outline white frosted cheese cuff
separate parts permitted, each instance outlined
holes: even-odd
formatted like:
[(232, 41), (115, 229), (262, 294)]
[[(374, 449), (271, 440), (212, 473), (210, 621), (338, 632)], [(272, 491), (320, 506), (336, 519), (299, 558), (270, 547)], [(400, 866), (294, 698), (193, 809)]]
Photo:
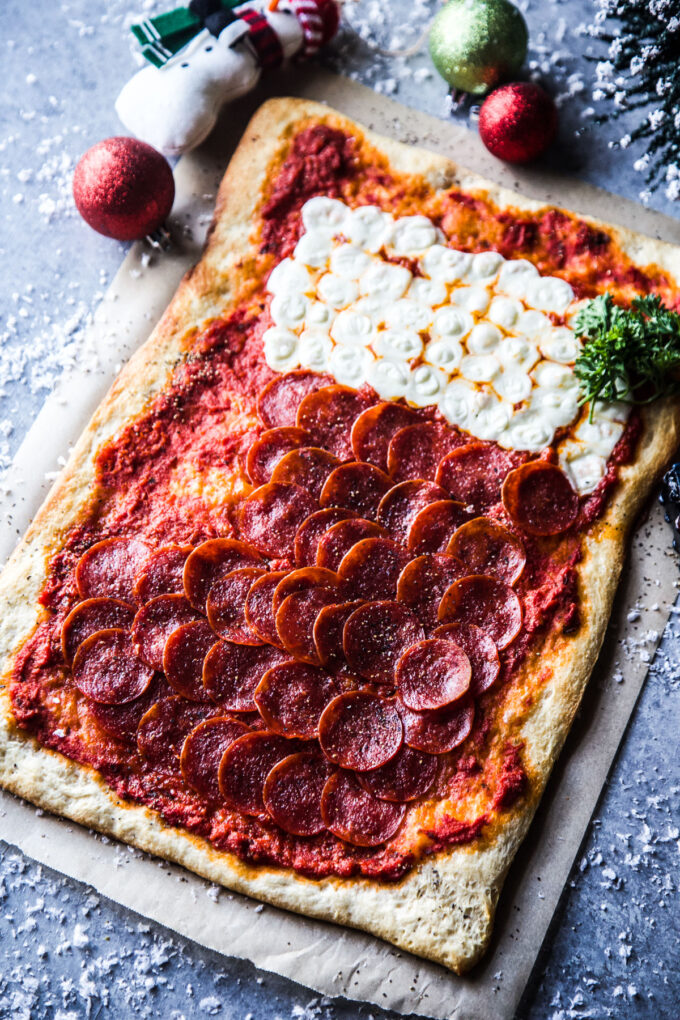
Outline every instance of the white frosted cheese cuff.
[(479, 439), (492, 440), (507, 448), (538, 452), (558, 440), (559, 461), (579, 493), (593, 492), (606, 472), (606, 462), (624, 430), (629, 408), (626, 404), (597, 405), (594, 419), (579, 403), (579, 385), (573, 369), (581, 343), (569, 324), (577, 305), (571, 286), (562, 278), (542, 276), (531, 262), (521, 259), (507, 260), (495, 251), (463, 252), (442, 245), (443, 233), (425, 216), (394, 217), (372, 205), (351, 209), (341, 201), (320, 196), (311, 199), (302, 207), (303, 232), (292, 255), (277, 265), (268, 278), (273, 326), (263, 334), (265, 361), (277, 372), (302, 367), (332, 374), (339, 383), (357, 387), (368, 382), (384, 400), (403, 398), (414, 407), (437, 406), (446, 420)]

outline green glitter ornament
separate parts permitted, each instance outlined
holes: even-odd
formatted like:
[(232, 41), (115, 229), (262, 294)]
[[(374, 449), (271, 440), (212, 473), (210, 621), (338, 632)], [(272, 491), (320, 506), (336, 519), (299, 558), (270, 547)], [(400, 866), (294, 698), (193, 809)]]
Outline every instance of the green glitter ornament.
[(526, 57), (528, 38), (526, 22), (518, 9), (507, 0), (450, 0), (436, 15), (429, 36), (429, 47), (432, 60), (438, 72), (453, 88), (474, 94), (484, 94), (501, 81), (515, 76)]

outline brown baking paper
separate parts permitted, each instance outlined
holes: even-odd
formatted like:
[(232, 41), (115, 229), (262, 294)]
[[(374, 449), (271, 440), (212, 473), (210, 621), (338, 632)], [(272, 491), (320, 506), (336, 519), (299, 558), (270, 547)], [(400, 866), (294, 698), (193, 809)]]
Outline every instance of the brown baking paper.
[[(440, 967), (398, 951), (366, 934), (297, 916), (218, 889), (193, 874), (38, 810), (0, 790), (0, 836), (33, 858), (97, 889), (104, 895), (216, 951), (242, 958), (329, 995), (368, 1001), (405, 1013), (460, 1020), (510, 1020), (517, 1008), (647, 671), (649, 662), (676, 596), (677, 565), (670, 551), (670, 536), (658, 505), (637, 531), (604, 647), (578, 717), (529, 834), (512, 867), (502, 895), (490, 952), (470, 976), (459, 978)], [(325, 101), (375, 130), (443, 153), (507, 187), (670, 241), (678, 237), (678, 223), (579, 182), (501, 166), (467, 130), (408, 110), (346, 80), (313, 71), (303, 78), (298, 67), (293, 74), (268, 79), (268, 88), (229, 108), (209, 145), (181, 160), (176, 171), (177, 199), (171, 222), (176, 240), (173, 252), (148, 261), (142, 245), (134, 245), (99, 309), (86, 341), (89, 363), (96, 357), (97, 369), (65, 376), (46, 402), (13, 462), (0, 508), (7, 526), (0, 535), (0, 557), (6, 558), (46, 494), (60, 455), (65, 455), (105, 393), (119, 367), (148, 335), (171, 297), (184, 271), (198, 259), (221, 174), (251, 113), (268, 94), (294, 94)]]

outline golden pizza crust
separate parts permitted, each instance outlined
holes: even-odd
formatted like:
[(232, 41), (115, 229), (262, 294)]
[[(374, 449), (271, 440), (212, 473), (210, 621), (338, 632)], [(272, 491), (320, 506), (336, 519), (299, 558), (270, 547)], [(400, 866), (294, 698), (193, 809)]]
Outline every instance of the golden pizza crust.
[[(496, 904), (506, 872), (529, 825), (540, 796), (569, 729), (603, 639), (632, 524), (679, 440), (680, 408), (664, 401), (644, 411), (644, 432), (636, 463), (621, 469), (621, 482), (607, 511), (586, 539), (584, 557), (578, 568), (584, 620), (576, 636), (551, 638), (552, 674), (530, 707), (523, 706), (514, 733), (525, 741), (523, 755), (534, 780), (535, 794), (505, 814), (493, 840), (454, 848), (422, 861), (398, 884), (358, 879), (309, 880), (288, 869), (249, 866), (185, 831), (165, 824), (155, 811), (119, 800), (94, 771), (44, 748), (17, 728), (12, 719), (7, 684), (16, 653), (44, 614), (37, 601), (50, 561), (71, 527), (84, 516), (95, 492), (94, 455), (101, 445), (142, 412), (168, 380), (175, 362), (186, 352), (186, 333), (248, 297), (258, 256), (251, 229), (270, 166), (302, 121), (313, 118), (367, 138), (398, 172), (420, 176), (435, 188), (457, 187), (487, 197), (500, 206), (535, 210), (545, 206), (500, 188), (434, 154), (378, 137), (324, 106), (300, 100), (284, 99), (268, 101), (253, 118), (222, 182), (206, 251), (199, 265), (189, 272), (149, 341), (130, 360), (80, 438), (68, 464), (0, 578), (0, 646), (3, 658), (3, 686), (0, 690), (0, 784), (38, 806), (183, 865), (217, 883), (299, 913), (357, 927), (461, 973), (478, 961), (489, 941)], [(638, 265), (656, 264), (680, 281), (680, 251), (675, 247), (583, 217), (607, 230)]]

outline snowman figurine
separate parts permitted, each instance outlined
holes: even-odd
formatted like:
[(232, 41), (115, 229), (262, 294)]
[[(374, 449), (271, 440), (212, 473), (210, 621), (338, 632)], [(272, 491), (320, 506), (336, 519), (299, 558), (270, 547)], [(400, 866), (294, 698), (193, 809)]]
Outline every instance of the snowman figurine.
[(129, 132), (169, 156), (177, 156), (198, 146), (213, 131), (221, 106), (251, 90), (264, 71), (294, 57), (303, 58), (313, 56), (337, 31), (339, 16), (337, 0), (256, 0), (236, 6), (239, 0), (192, 0), (189, 6), (134, 25), (132, 29), (149, 64), (137, 73), (123, 88), (116, 102), (118, 116)]

